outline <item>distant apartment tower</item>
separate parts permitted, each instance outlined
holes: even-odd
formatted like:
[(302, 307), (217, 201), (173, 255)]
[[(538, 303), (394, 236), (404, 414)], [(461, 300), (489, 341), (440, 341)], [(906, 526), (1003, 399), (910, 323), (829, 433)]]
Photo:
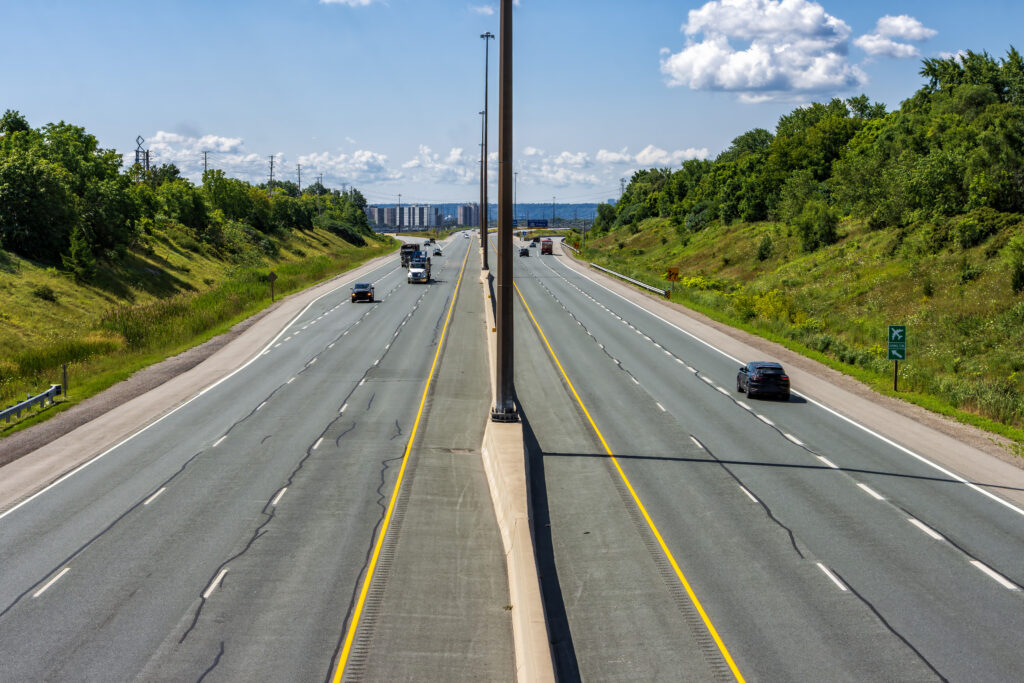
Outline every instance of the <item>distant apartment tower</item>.
[(400, 207), (384, 207), (368, 206), (365, 210), (369, 222), (376, 227), (429, 228), (440, 226), (443, 222), (440, 209), (430, 205), (404, 205)]
[(478, 226), (480, 221), (479, 205), (474, 203), (457, 206), (457, 223), (461, 226)]

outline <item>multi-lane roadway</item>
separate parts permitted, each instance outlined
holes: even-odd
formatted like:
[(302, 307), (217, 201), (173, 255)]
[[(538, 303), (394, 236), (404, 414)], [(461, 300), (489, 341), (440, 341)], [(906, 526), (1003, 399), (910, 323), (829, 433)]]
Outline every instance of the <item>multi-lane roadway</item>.
[[(314, 301), (235, 372), (50, 488), (0, 514), (0, 680), (510, 680), (516, 675), (505, 560), (479, 453), (491, 399), (476, 240), (455, 235), (444, 244), (430, 285), (408, 285), (396, 259), (357, 276), (376, 285), (376, 303), (351, 304), (347, 281)], [(530, 470), (535, 542), (554, 659), (561, 680), (1017, 680), (1024, 667), (1020, 633), (1024, 633), (1024, 513), (1019, 507), (928, 462), (795, 385), (790, 402), (749, 399), (734, 388), (741, 359), (685, 332), (667, 316), (557, 256), (515, 257), (515, 380)]]
[[(242, 369), (60, 483), (0, 517), (0, 680), (288, 680), (453, 678), (492, 680), (512, 677), (513, 656), (503, 552), (480, 463), (479, 450), (489, 402), (481, 299), (469, 239), (451, 238), (442, 257), (434, 257), (434, 283), (409, 286), (397, 258), (358, 279), (375, 283), (376, 303), (350, 303), (348, 282), (313, 302)], [(384, 524), (390, 526), (386, 544), (377, 544)]]
[(588, 679), (685, 680), (744, 678), (763, 680), (1016, 680), (1024, 668), (1020, 634), (1024, 631), (1024, 516), (1019, 508), (999, 502), (797, 392), (789, 402), (749, 399), (734, 386), (739, 362), (764, 358), (731, 358), (553, 257), (516, 258), (516, 386), (527, 426), (545, 591), (559, 670)]

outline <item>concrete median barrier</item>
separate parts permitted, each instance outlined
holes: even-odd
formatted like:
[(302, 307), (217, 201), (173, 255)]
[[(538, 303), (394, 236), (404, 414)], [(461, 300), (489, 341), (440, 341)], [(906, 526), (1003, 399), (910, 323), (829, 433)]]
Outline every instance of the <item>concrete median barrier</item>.
[[(521, 423), (499, 423), (488, 421), (482, 447), (483, 462), (506, 557), (512, 618), (517, 681), (555, 681), (549, 633), (544, 611), (531, 528), (527, 462)], [(489, 271), (482, 271), (481, 282), (484, 298), (492, 398), (492, 406), (495, 398), (496, 336)]]

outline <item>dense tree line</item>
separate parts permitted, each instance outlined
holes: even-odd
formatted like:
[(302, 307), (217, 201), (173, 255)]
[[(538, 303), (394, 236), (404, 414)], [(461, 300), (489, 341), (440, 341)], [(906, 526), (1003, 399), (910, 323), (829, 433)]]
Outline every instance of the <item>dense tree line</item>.
[[(795, 229), (807, 251), (834, 242), (840, 217), (864, 218), (872, 228), (899, 228), (914, 223), (953, 224), (952, 230), (936, 230), (937, 248), (944, 239), (971, 246), (998, 228), (1000, 214), (1024, 212), (1024, 60), (1013, 47), (1001, 60), (982, 52), (925, 60), (920, 72), (927, 83), (893, 113), (863, 96), (800, 107), (780, 118), (774, 133), (758, 128), (740, 135), (714, 160), (686, 160), (679, 169), (652, 169), (637, 171), (617, 205), (599, 205), (595, 230), (639, 229), (639, 222), (654, 215), (670, 219), (683, 237), (713, 222), (780, 220)], [(952, 220), (964, 214), (982, 218), (977, 220)]]
[(226, 176), (222, 170), (207, 170), (198, 186), (182, 176), (173, 163), (144, 170), (137, 166), (122, 170), (122, 157), (114, 150), (104, 149), (84, 128), (60, 122), (33, 129), (20, 113), (8, 109), (0, 120), (0, 248), (32, 260), (65, 267), (86, 281), (94, 274), (97, 262), (118, 260), (148, 232), (161, 225), (183, 226), (198, 239), (216, 248), (225, 247), (225, 234), (229, 227), (255, 241), (268, 234), (323, 227), (360, 246), (371, 232), (364, 210), (366, 201), (358, 190), (347, 192), (331, 191), (317, 183), (300, 191), (296, 183), (275, 181), (272, 186), (256, 185)]

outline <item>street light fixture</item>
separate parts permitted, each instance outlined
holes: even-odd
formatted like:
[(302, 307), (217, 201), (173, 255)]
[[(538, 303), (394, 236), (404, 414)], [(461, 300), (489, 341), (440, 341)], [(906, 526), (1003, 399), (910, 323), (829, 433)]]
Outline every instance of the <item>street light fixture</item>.
[(489, 217), (487, 193), (487, 142), (488, 120), (488, 90), (489, 68), (489, 42), (496, 37), (489, 31), (479, 36), (485, 43), (485, 87), (483, 137), (481, 179), (481, 235), (482, 257), (482, 266), (483, 270), (488, 270), (488, 254), (487, 231), (489, 223)]

